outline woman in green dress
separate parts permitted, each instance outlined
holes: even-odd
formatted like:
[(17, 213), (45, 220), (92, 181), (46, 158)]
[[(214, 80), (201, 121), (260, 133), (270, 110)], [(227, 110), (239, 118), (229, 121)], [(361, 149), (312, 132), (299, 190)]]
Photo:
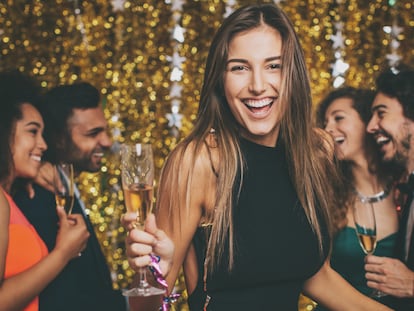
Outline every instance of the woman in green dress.
[[(396, 205), (394, 199), (394, 181), (399, 170), (380, 163), (379, 152), (373, 138), (366, 131), (366, 127), (370, 118), (370, 107), (375, 92), (349, 87), (344, 87), (330, 92), (320, 103), (317, 113), (318, 125), (331, 134), (335, 142), (335, 154), (339, 161), (344, 180), (344, 188), (337, 193), (343, 203), (335, 207), (333, 212), (335, 233), (331, 258), (331, 266), (356, 288), (365, 295), (370, 295), (372, 291), (366, 284), (364, 265), (364, 259), (366, 255), (360, 245), (355, 230), (355, 226), (353, 218), (353, 206), (360, 201), (367, 201), (373, 203), (377, 227), (377, 243), (375, 251), (375, 255), (393, 257), (398, 227), (398, 218)], [(386, 298), (379, 298), (383, 303)]]

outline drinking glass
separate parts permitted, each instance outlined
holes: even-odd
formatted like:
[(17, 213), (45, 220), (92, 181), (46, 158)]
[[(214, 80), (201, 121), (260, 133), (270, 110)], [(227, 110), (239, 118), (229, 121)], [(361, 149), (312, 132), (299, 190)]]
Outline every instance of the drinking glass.
[[(122, 185), (124, 196), (125, 205), (128, 212), (134, 212), (137, 214), (135, 227), (143, 228), (147, 215), (152, 211), (154, 176), (154, 165), (152, 149), (150, 144), (134, 143), (136, 144), (125, 144), (121, 146), (121, 169)], [(138, 274), (139, 282), (136, 288), (123, 291), (123, 296), (151, 296), (164, 294), (166, 290), (150, 286), (146, 278), (146, 268), (140, 268)]]
[(69, 163), (59, 163), (54, 166), (54, 174), (53, 176), (54, 190), (56, 205), (63, 206), (67, 214), (70, 215), (72, 212), (74, 201), (74, 174), (73, 165)]
[[(354, 206), (353, 213), (354, 220), (356, 233), (358, 237), (359, 242), (363, 251), (367, 254), (373, 254), (375, 250), (377, 242), (376, 225), (375, 215), (374, 210), (373, 203), (368, 201), (364, 200), (357, 199)], [(372, 297), (377, 297), (377, 298), (385, 296), (386, 294), (378, 290), (374, 289), (371, 294)]]

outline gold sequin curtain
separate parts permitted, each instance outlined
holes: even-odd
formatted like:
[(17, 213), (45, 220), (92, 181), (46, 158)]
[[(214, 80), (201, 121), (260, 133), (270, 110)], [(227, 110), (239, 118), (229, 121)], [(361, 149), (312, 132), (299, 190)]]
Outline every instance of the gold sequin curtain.
[[(163, 1), (117, 0), (6, 0), (0, 2), (0, 70), (16, 68), (37, 78), (44, 88), (80, 80), (91, 82), (101, 91), (104, 108), (114, 142), (113, 152), (107, 156), (100, 174), (82, 174), (78, 181), (92, 221), (112, 269), (115, 288), (125, 288), (130, 281), (132, 274), (125, 259), (123, 244), (125, 233), (119, 223), (120, 216), (124, 211), (122, 192), (120, 186), (117, 153), (120, 144), (124, 142), (143, 141), (152, 143), (155, 151), (156, 166), (159, 171), (167, 155), (179, 140), (190, 131), (196, 113), (209, 43), (227, 10), (252, 2), (247, 0), (167, 0)], [(414, 8), (411, 0), (289, 0), (277, 1), (291, 18), (303, 45), (311, 79), (312, 93), (315, 103), (331, 89), (338, 74), (350, 86), (373, 87), (376, 74), (389, 63), (391, 57), (414, 66)], [(175, 66), (171, 59), (175, 52), (179, 56), (178, 66), (182, 74), (178, 80), (170, 79)], [(171, 35), (175, 25), (182, 27), (184, 40), (179, 42)], [(173, 100), (180, 100), (172, 114), (178, 119), (171, 119)], [(346, 70), (334, 65), (340, 61), (346, 65)], [(302, 310), (311, 308), (308, 303)]]

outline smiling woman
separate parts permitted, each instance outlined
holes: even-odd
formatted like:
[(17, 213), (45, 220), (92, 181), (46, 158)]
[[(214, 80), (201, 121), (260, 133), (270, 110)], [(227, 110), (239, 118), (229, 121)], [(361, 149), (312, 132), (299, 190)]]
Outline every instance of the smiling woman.
[(33, 82), (29, 79), (17, 72), (1, 73), (0, 95), (2, 102), (0, 114), (2, 139), (1, 148), (1, 153), (9, 156), (1, 166), (8, 167), (8, 170), (3, 172), (0, 178), (2, 185), (6, 190), (10, 191), (13, 182), (17, 177), (28, 178), (34, 178), (39, 170), (41, 158), (47, 147), (42, 135), (44, 126), (42, 117), (34, 105), (37, 103), (39, 91)]
[[(330, 237), (329, 211), (333, 201), (333, 186), (338, 182), (336, 168), (333, 163), (326, 136), (316, 134), (312, 127), (310, 87), (302, 50), (290, 20), (276, 5), (268, 3), (245, 6), (237, 10), (224, 21), (213, 39), (207, 60), (197, 119), (192, 131), (169, 156), (161, 174), (155, 216), (150, 218), (144, 231), (128, 225), (137, 216), (127, 214), (123, 219), (130, 232), (127, 238), (127, 252), (131, 267), (137, 269), (150, 263), (152, 253), (160, 256), (159, 264), (171, 289), (182, 265), (183, 265), (191, 310), (297, 310), (299, 296), (302, 291), (332, 310), (387, 310), (389, 309), (363, 296), (346, 283), (329, 265)], [(136, 310), (149, 310), (138, 306)]]
[(47, 146), (42, 136), (43, 128), (43, 120), (37, 109), (32, 104), (26, 103), (21, 104), (21, 111), (22, 115), (21, 119), (16, 122), (14, 140), (12, 146), (13, 159), (15, 170), (15, 177), (30, 178), (36, 177), (41, 163), (41, 157)]
[(271, 147), (275, 145), (278, 136), (282, 114), (282, 106), (278, 101), (281, 82), (281, 61), (282, 41), (279, 31), (265, 24), (250, 31), (242, 33), (231, 40), (229, 46), (228, 59), (224, 77), (224, 91), (229, 107), (240, 126), (242, 135), (252, 140)]
[[(333, 207), (335, 233), (333, 243), (331, 259), (331, 266), (358, 290), (366, 295), (370, 295), (372, 291), (366, 284), (364, 265), (365, 254), (359, 243), (355, 228), (353, 213), (355, 207), (360, 206), (362, 202), (371, 202), (375, 208), (375, 216), (377, 227), (377, 244), (375, 254), (382, 256), (393, 256), (397, 238), (398, 220), (396, 206), (392, 193), (394, 187), (393, 183), (398, 177), (398, 168), (380, 163), (380, 153), (372, 136), (367, 133), (366, 129), (370, 116), (370, 109), (374, 96), (374, 92), (369, 90), (357, 89), (350, 87), (344, 87), (339, 89), (332, 90), (322, 101), (317, 112), (318, 122), (332, 137), (335, 142), (335, 152), (340, 164), (344, 185), (336, 195), (340, 203)], [(319, 306), (316, 310), (323, 310)]]
[(47, 147), (42, 135), (44, 126), (42, 117), (35, 107), (38, 99), (38, 90), (33, 81), (16, 71), (0, 73), (0, 97), (2, 101), (0, 108), (0, 168), (0, 182), (1, 186), (0, 207), (0, 268), (0, 306), (5, 310), (13, 310), (38, 311), (38, 296), (41, 290), (46, 287), (71, 259), (77, 257), (88, 237), (86, 227), (81, 218), (75, 216), (68, 219), (63, 209), (59, 209), (60, 235), (55, 249), (49, 254), (45, 245), (33, 227), (18, 208), (10, 195), (13, 184), (17, 178), (31, 179), (35, 177), (39, 170), (43, 153)]

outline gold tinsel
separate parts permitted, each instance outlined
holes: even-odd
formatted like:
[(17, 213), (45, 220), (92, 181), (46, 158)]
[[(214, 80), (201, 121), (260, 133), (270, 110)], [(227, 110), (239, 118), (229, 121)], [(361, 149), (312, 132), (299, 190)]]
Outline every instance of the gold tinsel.
[[(182, 87), (180, 112), (183, 116), (182, 127), (176, 132), (168, 126), (167, 113), (171, 112), (170, 78), (172, 67), (168, 59), (174, 52), (174, 43), (171, 32), (175, 22), (169, 1), (154, 1), (126, 0), (122, 9), (114, 10), (110, 0), (5, 0), (0, 3), (0, 70), (16, 68), (37, 78), (43, 87), (48, 88), (60, 84), (83, 80), (91, 82), (101, 91), (105, 112), (115, 142), (113, 152), (107, 156), (100, 174), (82, 174), (78, 180), (90, 217), (114, 275), (114, 288), (128, 287), (132, 274), (125, 259), (123, 243), (125, 233), (119, 222), (120, 215), (124, 212), (123, 196), (119, 181), (120, 174), (116, 150), (120, 143), (138, 141), (150, 142), (154, 145), (156, 166), (159, 171), (168, 154), (178, 141), (189, 132), (196, 114), (207, 54), (210, 41), (223, 18), (226, 6), (226, 0), (189, 0), (184, 2), (179, 23), (185, 30), (185, 41), (179, 45), (179, 55), (186, 58), (182, 65), (183, 75), (179, 82)], [(404, 63), (414, 65), (414, 28), (413, 5), (411, 0), (374, 0), (370, 1), (356, 0), (329, 1), (325, 0), (288, 0), (279, 3), (290, 17), (302, 43), (310, 74), (313, 100), (316, 104), (332, 87), (331, 65), (334, 61), (331, 36), (335, 34), (335, 23), (343, 21), (344, 47), (341, 51), (342, 58), (351, 66), (345, 74), (346, 85), (373, 88), (376, 74), (387, 65), (386, 55), (391, 52), (390, 44), (392, 37), (383, 31), (383, 27), (395, 23), (404, 30), (398, 36), (400, 45), (397, 51)], [(313, 303), (301, 300), (301, 310), (312, 310)], [(238, 6), (252, 2), (248, 0), (239, 0)], [(180, 303), (176, 309), (185, 309)]]

